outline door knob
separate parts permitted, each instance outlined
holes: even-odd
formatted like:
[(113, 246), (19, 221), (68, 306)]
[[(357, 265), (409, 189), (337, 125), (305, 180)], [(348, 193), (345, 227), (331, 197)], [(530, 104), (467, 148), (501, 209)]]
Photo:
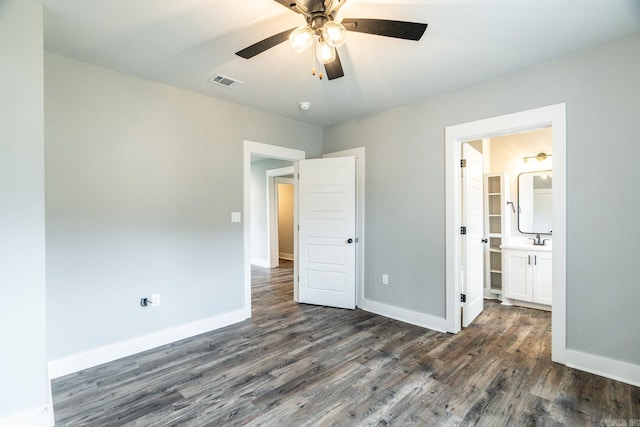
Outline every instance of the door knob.
[(349, 244), (353, 243), (353, 239), (351, 238), (349, 238), (346, 243)]

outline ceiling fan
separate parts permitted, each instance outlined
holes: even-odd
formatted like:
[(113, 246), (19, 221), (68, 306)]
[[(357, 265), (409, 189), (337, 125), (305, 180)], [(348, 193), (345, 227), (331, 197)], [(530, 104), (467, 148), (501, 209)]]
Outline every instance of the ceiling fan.
[[(345, 4), (347, 0), (273, 0), (301, 15), (306, 19), (306, 25), (296, 28), (289, 29), (260, 41), (235, 53), (240, 57), (249, 59), (289, 39), (291, 45), (296, 52), (303, 52), (314, 44), (317, 60), (324, 65), (328, 79), (333, 80), (344, 76), (342, 65), (336, 49), (345, 43), (347, 31), (351, 31), (417, 41), (421, 38), (427, 28), (427, 24), (411, 22), (379, 19), (364, 19), (346, 18), (341, 20), (337, 15), (340, 8)], [(323, 79), (322, 72), (318, 78)], [(312, 72), (315, 76), (315, 65)]]

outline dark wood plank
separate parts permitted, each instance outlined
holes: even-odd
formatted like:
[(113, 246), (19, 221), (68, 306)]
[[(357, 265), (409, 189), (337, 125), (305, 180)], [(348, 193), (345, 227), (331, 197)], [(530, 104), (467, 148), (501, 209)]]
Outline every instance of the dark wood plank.
[(568, 368), (550, 361), (550, 313), (488, 302), (485, 312), (468, 328), (456, 335), (443, 334), (357, 310), (343, 310), (293, 303), (292, 263), (284, 260), (278, 269), (252, 268), (252, 318), (247, 321), (60, 378), (52, 381), (56, 426), (122, 426), (285, 425), (349, 426), (360, 425), (482, 425), (486, 426), (521, 425), (599, 425), (602, 419), (640, 419), (640, 388)]

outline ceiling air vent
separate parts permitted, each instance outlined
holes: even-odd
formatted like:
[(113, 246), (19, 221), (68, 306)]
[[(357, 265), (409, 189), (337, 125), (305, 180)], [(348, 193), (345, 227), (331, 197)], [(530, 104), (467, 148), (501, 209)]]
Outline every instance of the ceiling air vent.
[(233, 89), (235, 89), (245, 83), (220, 74), (216, 74), (218, 75), (212, 77), (207, 81), (210, 83), (222, 86)]

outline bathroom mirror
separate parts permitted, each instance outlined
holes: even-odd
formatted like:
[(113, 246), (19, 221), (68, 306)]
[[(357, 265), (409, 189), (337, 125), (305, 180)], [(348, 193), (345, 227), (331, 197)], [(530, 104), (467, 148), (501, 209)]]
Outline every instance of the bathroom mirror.
[(553, 225), (552, 220), (552, 170), (526, 172), (518, 175), (518, 229), (521, 233), (552, 234)]

